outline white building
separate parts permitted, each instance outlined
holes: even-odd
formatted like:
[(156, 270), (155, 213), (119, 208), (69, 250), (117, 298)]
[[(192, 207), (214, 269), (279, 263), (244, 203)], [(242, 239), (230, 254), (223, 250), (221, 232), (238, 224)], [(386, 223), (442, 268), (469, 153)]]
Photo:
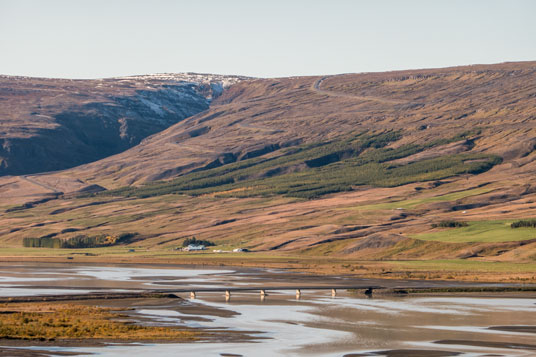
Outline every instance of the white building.
[(206, 247), (203, 245), (188, 245), (187, 247), (183, 248), (183, 251), (199, 251), (206, 250)]

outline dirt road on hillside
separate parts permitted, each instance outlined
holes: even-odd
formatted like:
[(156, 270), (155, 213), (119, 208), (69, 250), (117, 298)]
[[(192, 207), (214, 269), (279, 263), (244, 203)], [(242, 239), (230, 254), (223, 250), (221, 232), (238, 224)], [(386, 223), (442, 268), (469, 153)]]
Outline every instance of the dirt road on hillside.
[(49, 190), (53, 193), (57, 194), (61, 194), (64, 192), (59, 191), (55, 188), (46, 184), (42, 183), (31, 178), (25, 175), (21, 175), (20, 177), (24, 180), (28, 181), (30, 183), (41, 187), (45, 189)]
[(320, 94), (326, 95), (334, 97), (352, 98), (361, 100), (366, 101), (374, 101), (387, 104), (411, 104), (411, 102), (399, 100), (389, 99), (377, 97), (367, 96), (361, 96), (345, 93), (336, 92), (325, 90), (320, 88), (321, 83), (328, 78), (332, 77), (334, 76), (326, 76), (319, 79), (314, 82), (311, 87), (311, 90)]

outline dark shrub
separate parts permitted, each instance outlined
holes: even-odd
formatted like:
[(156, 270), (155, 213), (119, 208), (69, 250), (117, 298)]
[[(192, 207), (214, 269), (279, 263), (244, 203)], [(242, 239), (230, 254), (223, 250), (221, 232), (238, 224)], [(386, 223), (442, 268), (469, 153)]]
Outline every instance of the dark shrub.
[(183, 242), (183, 247), (187, 247), (189, 245), (203, 245), (207, 247), (210, 246), (215, 246), (215, 243), (211, 242), (207, 240), (198, 240), (194, 237), (190, 238), (189, 238), (184, 241)]
[(529, 220), (521, 220), (514, 222), (511, 224), (511, 228), (518, 228), (523, 227), (536, 228), (536, 219), (531, 219)]
[(438, 228), (436, 227), (447, 228), (452, 228), (465, 227), (469, 225), (465, 222), (456, 221), (452, 220), (445, 220), (447, 221), (442, 221), (436, 224), (437, 223), (431, 224), (432, 228)]

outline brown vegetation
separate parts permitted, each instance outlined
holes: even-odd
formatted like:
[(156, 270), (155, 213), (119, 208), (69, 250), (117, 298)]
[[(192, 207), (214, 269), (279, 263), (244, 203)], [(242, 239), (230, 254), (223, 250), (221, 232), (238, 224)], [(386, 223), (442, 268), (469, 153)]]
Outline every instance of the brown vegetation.
[(38, 340), (42, 341), (61, 340), (77, 340), (98, 339), (128, 341), (135, 340), (160, 340), (191, 341), (198, 338), (199, 332), (187, 331), (169, 327), (145, 326), (133, 323), (127, 316), (108, 308), (68, 304), (37, 303), (27, 304), (10, 303), (0, 305), (0, 339)]
[[(533, 231), (528, 228), (511, 229), (517, 238), (480, 239), (460, 242), (418, 239), (420, 233), (435, 232), (431, 224), (446, 221), (467, 222), (469, 226), (450, 230), (470, 229), (472, 222), (502, 222), (503, 226), (536, 216), (536, 187), (535, 174), (536, 62), (525, 62), (396, 72), (253, 80), (234, 85), (213, 103), (210, 108), (146, 139), (132, 149), (96, 162), (61, 172), (36, 176), (0, 178), (0, 193), (5, 211), (14, 205), (34, 200), (49, 187), (62, 192), (74, 192), (84, 185), (94, 184), (109, 189), (139, 186), (146, 182), (177, 179), (183, 189), (188, 177), (211, 173), (218, 179), (220, 172), (255, 159), (275, 162), (290, 151), (322, 143), (339, 143), (351, 136), (393, 133), (399, 136), (379, 148), (364, 145), (319, 156), (249, 171), (243, 176), (225, 177), (226, 181), (194, 196), (186, 190), (153, 197), (116, 195), (111, 197), (64, 196), (4, 213), (0, 218), (2, 241), (8, 247), (20, 247), (23, 238), (56, 234), (64, 240), (78, 234), (91, 235), (138, 231), (141, 239), (131, 245), (150, 254), (164, 254), (190, 236), (212, 241), (221, 248), (244, 247), (261, 254), (356, 260), (402, 260), (455, 259), (470, 262), (492, 262), (533, 263), (536, 257)], [(490, 157), (501, 157), (483, 171), (439, 171), (439, 176), (423, 174), (413, 181), (387, 182), (384, 187), (373, 181), (356, 181), (329, 195), (323, 190), (317, 198), (309, 200), (260, 188), (269, 180), (291, 186), (306, 175), (310, 185), (327, 177), (311, 175), (314, 169), (336, 176), (342, 169), (344, 160), (363, 160), (381, 149), (400, 154), (378, 164), (389, 173), (394, 168), (412, 168), (426, 161), (457, 157), (457, 166), (480, 164)], [(183, 258), (171, 255), (170, 263)], [(354, 176), (362, 178), (359, 165)]]
[(0, 175), (29, 174), (68, 168), (100, 159), (123, 151), (137, 144), (146, 137), (167, 128), (185, 118), (208, 109), (210, 98), (219, 95), (210, 85), (224, 81), (235, 82), (244, 78), (220, 76), (214, 79), (185, 74), (163, 76), (147, 76), (86, 80), (77, 80), (0, 76)]

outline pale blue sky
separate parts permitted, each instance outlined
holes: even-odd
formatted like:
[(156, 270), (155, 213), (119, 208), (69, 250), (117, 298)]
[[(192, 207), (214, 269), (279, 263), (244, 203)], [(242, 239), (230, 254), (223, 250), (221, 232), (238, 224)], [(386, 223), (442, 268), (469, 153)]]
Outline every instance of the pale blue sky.
[(190, 71), (208, 73), (238, 74), (264, 77), (378, 71), (511, 61), (536, 60), (536, 0), (466, 0), (424, 1), (278, 0), (255, 1), (251, 0), (177, 1), (155, 0), (140, 1), (134, 0), (0, 0), (0, 74), (54, 77), (93, 78), (135, 74)]

